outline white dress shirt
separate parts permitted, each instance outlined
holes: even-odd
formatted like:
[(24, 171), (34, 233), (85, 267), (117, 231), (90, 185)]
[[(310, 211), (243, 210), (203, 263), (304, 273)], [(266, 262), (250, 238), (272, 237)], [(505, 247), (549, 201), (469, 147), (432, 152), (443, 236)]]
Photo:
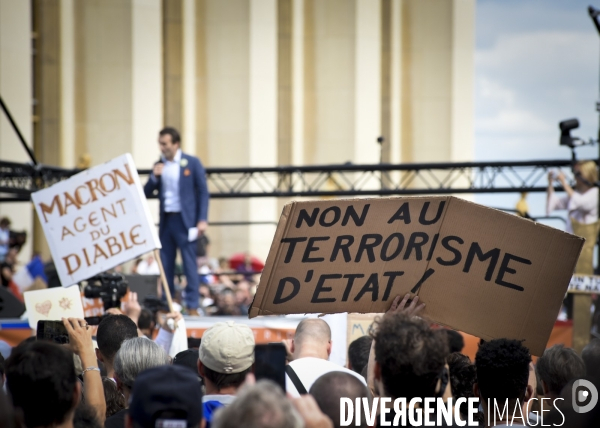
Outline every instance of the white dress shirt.
[(182, 153), (179, 148), (172, 161), (168, 161), (163, 157), (164, 166), (162, 174), (162, 189), (164, 197), (164, 212), (181, 212), (181, 208), (179, 188), (180, 170), (180, 164)]

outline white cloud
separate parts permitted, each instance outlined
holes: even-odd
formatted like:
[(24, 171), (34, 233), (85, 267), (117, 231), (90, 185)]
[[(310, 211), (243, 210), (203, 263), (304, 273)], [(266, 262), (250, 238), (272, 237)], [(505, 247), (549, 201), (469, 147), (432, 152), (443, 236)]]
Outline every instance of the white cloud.
[(514, 91), (498, 82), (490, 79), (484, 75), (482, 76), (478, 76), (476, 80), (476, 92), (479, 98), (490, 103), (499, 103), (508, 106), (513, 106), (515, 103), (516, 95)]
[[(588, 0), (478, 0), (476, 20), (475, 89), (475, 159), (481, 161), (545, 159), (570, 159), (570, 151), (558, 144), (559, 136), (558, 121), (577, 116), (582, 126), (572, 134), (585, 138), (596, 136), (598, 131), (598, 113), (594, 110), (598, 95), (600, 39), (587, 13)], [(499, 207), (512, 208), (518, 199), (517, 194), (476, 195), (477, 202)], [(530, 210), (535, 215), (544, 215), (544, 194), (530, 195)], [(598, 157), (598, 146), (578, 149), (579, 158)]]
[(477, 122), (476, 131), (482, 134), (489, 133), (522, 134), (532, 134), (543, 132), (548, 132), (552, 128), (549, 123), (531, 111), (515, 109), (501, 110), (494, 116), (483, 118)]
[(598, 46), (600, 42), (596, 34), (590, 31), (550, 30), (545, 31), (506, 33), (497, 36), (495, 44), (476, 50), (476, 80), (475, 84), (476, 102), (475, 124), (476, 146), (476, 158), (482, 160), (519, 159), (525, 152), (538, 158), (567, 158), (569, 153), (557, 147), (559, 120), (578, 116), (583, 127), (575, 133), (585, 138), (596, 134), (597, 114), (593, 109), (598, 90)]

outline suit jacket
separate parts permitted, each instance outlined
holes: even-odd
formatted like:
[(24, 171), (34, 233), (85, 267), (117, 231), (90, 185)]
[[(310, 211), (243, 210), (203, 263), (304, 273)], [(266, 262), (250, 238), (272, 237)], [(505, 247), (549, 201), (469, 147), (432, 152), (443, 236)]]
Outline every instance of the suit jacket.
[[(185, 228), (195, 227), (199, 221), (207, 221), (209, 195), (207, 186), (205, 170), (199, 159), (193, 156), (182, 153), (180, 163), (179, 189), (181, 208), (181, 214)], [(147, 197), (158, 195), (160, 202), (160, 227), (162, 228), (164, 224), (164, 195), (161, 188), (161, 179), (152, 174), (144, 187), (144, 192)], [(186, 166), (181, 166), (182, 162)]]

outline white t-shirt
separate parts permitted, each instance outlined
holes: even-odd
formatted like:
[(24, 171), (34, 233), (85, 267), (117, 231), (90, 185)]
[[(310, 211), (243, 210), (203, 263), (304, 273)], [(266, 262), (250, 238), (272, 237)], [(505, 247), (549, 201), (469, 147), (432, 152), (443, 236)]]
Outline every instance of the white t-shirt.
[[(365, 379), (359, 374), (344, 367), (338, 365), (327, 360), (311, 357), (306, 357), (291, 361), (290, 365), (294, 370), (307, 391), (309, 391), (314, 382), (321, 376), (329, 372), (336, 371), (340, 371), (348, 373), (354, 376), (362, 382), (366, 386)], [(286, 373), (286, 392), (290, 394), (293, 397), (299, 397), (300, 395), (291, 380)]]
[(152, 264), (148, 264), (148, 260), (142, 260), (138, 265), (136, 272), (141, 275), (159, 275), (160, 273), (159, 266), (158, 268), (158, 263), (154, 260)]

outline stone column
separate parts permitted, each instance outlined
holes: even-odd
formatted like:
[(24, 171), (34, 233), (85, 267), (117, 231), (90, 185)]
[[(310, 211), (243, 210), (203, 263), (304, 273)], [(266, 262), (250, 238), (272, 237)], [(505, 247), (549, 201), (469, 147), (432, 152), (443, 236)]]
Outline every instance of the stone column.
[[(278, 37), (283, 38), (284, 34), (278, 33), (278, 0), (253, 0), (250, 6), (250, 43), (249, 50), (250, 54), (249, 99), (249, 166), (276, 166), (278, 162), (278, 124), (283, 125), (278, 119), (278, 114), (286, 113), (278, 110)], [(274, 226), (256, 225), (249, 229), (249, 248), (254, 253), (266, 258), (272, 241), (272, 235), (275, 230)], [(276, 198), (254, 198), (249, 200), (249, 208), (248, 217), (250, 221), (269, 221), (277, 219), (276, 215), (277, 203)], [(254, 190), (260, 190), (257, 186)]]
[[(203, 24), (205, 47), (202, 62), (206, 68), (206, 135), (207, 153), (206, 164), (214, 167), (223, 166), (274, 166), (277, 160), (277, 2), (273, 0), (264, 0), (248, 2), (244, 0), (206, 0), (203, 5)], [(274, 231), (273, 226), (234, 226), (222, 227), (214, 226), (209, 229), (209, 235), (212, 239), (211, 252), (213, 256), (230, 255), (234, 252), (248, 250), (261, 257), (266, 257)], [(212, 199), (209, 219), (216, 221), (272, 221), (275, 217), (275, 199), (244, 199), (222, 200)]]
[(474, 0), (435, 0), (424, 2), (416, 0), (403, 0), (402, 16), (402, 160), (408, 162), (426, 162), (464, 160), (472, 158), (473, 132), (473, 63), (474, 35)]

